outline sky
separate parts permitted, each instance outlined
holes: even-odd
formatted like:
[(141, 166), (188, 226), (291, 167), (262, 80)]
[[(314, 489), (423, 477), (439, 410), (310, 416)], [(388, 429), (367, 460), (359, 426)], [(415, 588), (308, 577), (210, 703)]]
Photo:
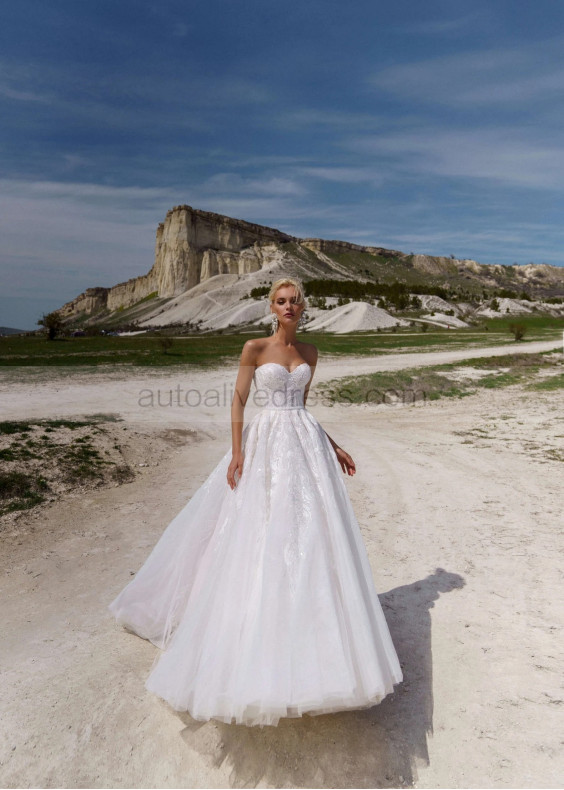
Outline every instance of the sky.
[(351, 0), (133, 0), (3, 0), (0, 30), (0, 325), (33, 330), (39, 317), (93, 286), (110, 286), (147, 272), (153, 264), (156, 227), (173, 205), (183, 204), (274, 227), (298, 237), (321, 237), (433, 255), (452, 255), (488, 263), (564, 263), (564, 2), (560, 0), (425, 0)]

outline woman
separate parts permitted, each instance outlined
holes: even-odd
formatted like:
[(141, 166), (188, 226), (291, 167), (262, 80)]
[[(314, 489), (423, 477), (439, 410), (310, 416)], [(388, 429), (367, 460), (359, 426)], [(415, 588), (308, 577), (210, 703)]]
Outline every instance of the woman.
[[(314, 345), (296, 340), (296, 330), (306, 306), (301, 282), (289, 277), (274, 281), (269, 296), (274, 331), (270, 338), (248, 340), (243, 347), (231, 411), (232, 447), (164, 532), (144, 565), (109, 607), (119, 623), (164, 649), (149, 675), (145, 686), (178, 710), (188, 711), (193, 718), (256, 725), (277, 725), (279, 719), (369, 707), (380, 702), (404, 678), (373, 583), (368, 557), (341, 472), (355, 474), (354, 460), (329, 437), (305, 406), (318, 355)], [(259, 412), (243, 427), (244, 408), (254, 379)]]

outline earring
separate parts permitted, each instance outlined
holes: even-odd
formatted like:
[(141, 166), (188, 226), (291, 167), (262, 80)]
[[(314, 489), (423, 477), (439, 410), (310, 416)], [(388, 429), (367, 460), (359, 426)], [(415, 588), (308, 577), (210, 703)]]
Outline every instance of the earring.
[(271, 327), (271, 334), (275, 334), (278, 328), (278, 318), (276, 314), (272, 312)]
[(300, 329), (304, 329), (306, 324), (305, 309), (301, 314), (298, 323), (298, 328)]

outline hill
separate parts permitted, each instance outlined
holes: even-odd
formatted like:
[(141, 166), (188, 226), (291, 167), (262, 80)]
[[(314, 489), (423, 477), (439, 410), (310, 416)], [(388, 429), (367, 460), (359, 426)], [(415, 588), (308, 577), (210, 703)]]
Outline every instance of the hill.
[[(107, 288), (91, 287), (57, 310), (67, 324), (148, 327), (188, 325), (201, 331), (261, 324), (269, 320), (266, 299), (262, 298), (272, 280), (284, 275), (299, 277), (306, 285), (311, 308), (307, 311), (312, 327), (329, 331), (344, 331), (405, 323), (396, 313), (410, 307), (424, 310), (417, 318), (455, 327), (468, 325), (466, 319), (493, 314), (539, 311), (563, 315), (564, 269), (546, 264), (502, 265), (481, 264), (473, 260), (415, 254), (378, 247), (357, 245), (346, 241), (294, 237), (275, 229), (183, 205), (172, 208), (156, 230), (155, 261), (148, 273)], [(340, 308), (351, 301), (358, 305), (341, 312)], [(325, 310), (339, 310), (329, 317)]]

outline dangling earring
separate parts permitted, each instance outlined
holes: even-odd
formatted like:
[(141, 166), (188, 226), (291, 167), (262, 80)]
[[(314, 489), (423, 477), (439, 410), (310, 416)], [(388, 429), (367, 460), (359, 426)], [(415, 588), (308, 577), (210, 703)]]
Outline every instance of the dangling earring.
[(306, 324), (305, 309), (301, 314), (298, 323), (298, 328), (300, 329), (304, 329)]
[(278, 318), (276, 314), (272, 312), (271, 327), (271, 334), (275, 334), (278, 328)]

